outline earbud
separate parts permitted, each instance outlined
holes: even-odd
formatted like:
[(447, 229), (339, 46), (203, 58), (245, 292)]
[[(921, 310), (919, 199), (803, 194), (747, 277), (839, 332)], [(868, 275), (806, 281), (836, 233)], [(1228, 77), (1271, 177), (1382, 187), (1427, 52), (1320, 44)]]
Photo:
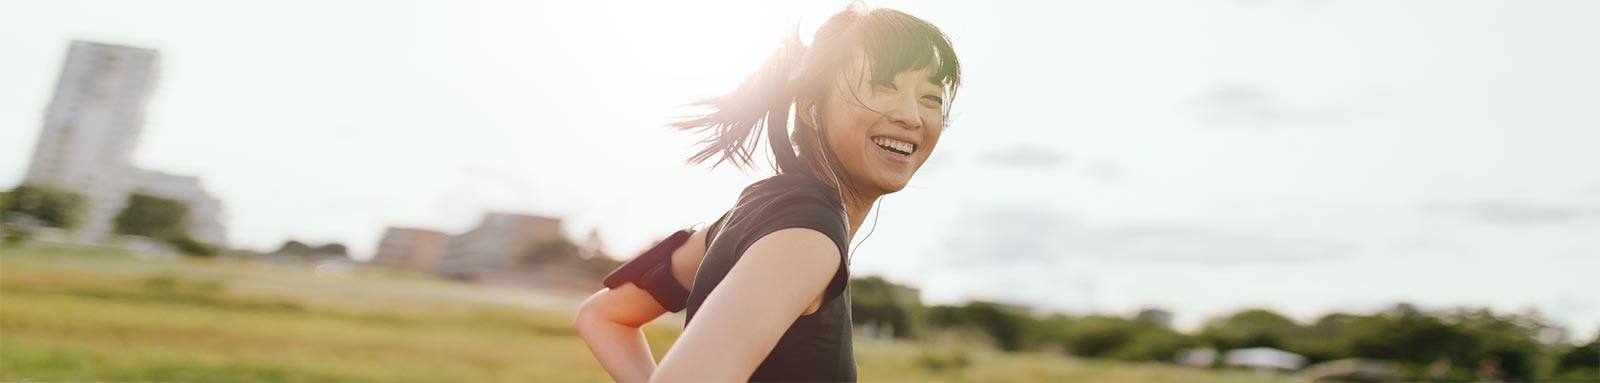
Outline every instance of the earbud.
[(810, 108), (810, 121), (814, 131), (819, 129), (818, 127), (820, 124), (817, 115), (816, 105), (814, 103)]

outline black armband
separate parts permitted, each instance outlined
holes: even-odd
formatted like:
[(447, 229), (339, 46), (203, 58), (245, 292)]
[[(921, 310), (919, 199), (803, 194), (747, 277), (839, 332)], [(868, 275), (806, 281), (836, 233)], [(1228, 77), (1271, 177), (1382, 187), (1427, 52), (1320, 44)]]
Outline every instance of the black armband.
[(615, 269), (604, 277), (603, 284), (609, 288), (615, 288), (624, 283), (631, 282), (651, 295), (662, 307), (672, 312), (678, 312), (685, 308), (689, 294), (675, 278), (672, 273), (671, 256), (674, 251), (686, 242), (692, 232), (686, 229), (677, 231), (640, 255)]

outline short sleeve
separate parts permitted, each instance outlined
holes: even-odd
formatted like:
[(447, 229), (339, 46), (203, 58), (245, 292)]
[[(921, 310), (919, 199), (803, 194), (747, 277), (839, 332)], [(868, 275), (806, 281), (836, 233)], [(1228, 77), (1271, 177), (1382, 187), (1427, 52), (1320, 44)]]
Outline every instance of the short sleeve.
[(716, 234), (721, 231), (721, 227), (728, 218), (728, 217), (732, 212), (731, 210), (726, 212), (712, 223), (703, 229), (706, 234), (704, 237), (704, 248), (709, 249), (711, 248), (712, 241)]
[(836, 208), (826, 199), (811, 193), (798, 192), (781, 195), (773, 201), (761, 222), (750, 238), (760, 238), (775, 231), (792, 228), (803, 228), (812, 229), (824, 234), (834, 242), (839, 251), (840, 259), (837, 270), (824, 291), (822, 304), (826, 305), (844, 292), (849, 281), (849, 274), (846, 257), (848, 242), (848, 232), (843, 217), (836, 212)]

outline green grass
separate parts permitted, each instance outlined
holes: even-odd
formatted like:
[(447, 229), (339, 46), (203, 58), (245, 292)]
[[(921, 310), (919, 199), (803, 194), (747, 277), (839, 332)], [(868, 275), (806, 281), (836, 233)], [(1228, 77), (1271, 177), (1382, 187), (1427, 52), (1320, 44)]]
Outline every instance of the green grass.
[[(603, 381), (610, 380), (571, 329), (571, 311), (534, 309), (477, 298), (484, 290), (422, 276), (364, 271), (338, 278), (320, 278), (303, 270), (261, 266), (226, 260), (143, 260), (112, 252), (33, 247), (0, 247), (0, 381), (39, 381), (392, 382)], [(880, 342), (858, 339), (855, 347), (862, 381), (1030, 381), (1223, 382), (1268, 381), (1248, 374), (1207, 371), (1155, 364), (1137, 364), (1076, 359), (1047, 353), (1002, 353), (987, 349), (955, 345), (933, 346), (909, 342)], [(677, 336), (680, 324), (664, 319), (645, 328), (659, 359)]]

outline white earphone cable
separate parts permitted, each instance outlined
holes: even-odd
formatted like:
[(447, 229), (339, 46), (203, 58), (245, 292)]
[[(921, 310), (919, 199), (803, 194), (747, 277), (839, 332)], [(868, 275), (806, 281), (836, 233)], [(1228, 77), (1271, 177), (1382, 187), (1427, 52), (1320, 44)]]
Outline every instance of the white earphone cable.
[[(827, 158), (827, 153), (822, 153), (821, 156), (836, 186), (842, 206), (844, 207), (844, 212), (846, 224), (849, 225), (848, 205), (845, 204), (842, 192), (844, 186), (839, 180), (831, 165)], [(873, 224), (868, 233), (853, 248), (849, 249), (849, 253), (845, 255), (846, 259), (846, 264), (849, 265), (854, 253), (875, 231), (877, 219), (883, 198), (881, 195), (877, 202), (877, 208), (873, 209)], [(817, 117), (816, 106), (812, 105), (809, 111), (813, 133), (817, 140), (819, 150), (824, 149), (821, 138), (822, 134), (820, 131), (820, 122)]]
[(880, 196), (877, 202), (877, 207), (873, 209), (873, 224), (869, 231), (860, 242), (859, 242), (850, 250), (850, 254), (846, 258), (846, 263), (849, 265), (850, 260), (854, 253), (856, 253), (860, 246), (866, 242), (875, 230), (877, 221), (880, 214), (882, 201), (886, 196)]

